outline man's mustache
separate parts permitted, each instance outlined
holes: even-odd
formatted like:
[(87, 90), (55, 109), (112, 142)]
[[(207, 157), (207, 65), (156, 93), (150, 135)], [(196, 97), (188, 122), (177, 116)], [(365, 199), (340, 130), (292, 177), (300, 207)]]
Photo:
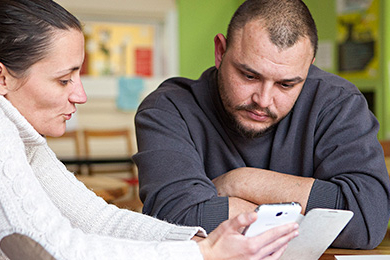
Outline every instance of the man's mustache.
[(261, 108), (258, 104), (254, 103), (252, 103), (248, 105), (240, 105), (236, 106), (236, 110), (245, 110), (259, 112), (265, 113), (267, 116), (273, 119), (277, 119), (277, 115), (274, 113), (268, 108)]

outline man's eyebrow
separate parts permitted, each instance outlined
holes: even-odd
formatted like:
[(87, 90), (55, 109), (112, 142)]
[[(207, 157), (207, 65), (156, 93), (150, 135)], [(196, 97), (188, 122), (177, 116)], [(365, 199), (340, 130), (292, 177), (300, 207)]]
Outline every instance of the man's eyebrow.
[(262, 74), (254, 70), (245, 64), (240, 64), (236, 63), (236, 66), (243, 70), (245, 70), (259, 77), (263, 75)]
[(295, 77), (291, 79), (282, 79), (281, 82), (289, 82), (296, 83), (296, 84), (301, 82), (305, 80), (304, 79), (298, 76), (296, 77)]
[[(253, 74), (257, 77), (261, 77), (262, 75), (262, 74), (254, 70), (245, 64), (236, 64), (239, 68), (249, 72)], [(302, 77), (298, 76), (290, 79), (282, 79), (277, 81), (282, 82), (296, 83), (296, 84), (301, 82), (305, 80)]]

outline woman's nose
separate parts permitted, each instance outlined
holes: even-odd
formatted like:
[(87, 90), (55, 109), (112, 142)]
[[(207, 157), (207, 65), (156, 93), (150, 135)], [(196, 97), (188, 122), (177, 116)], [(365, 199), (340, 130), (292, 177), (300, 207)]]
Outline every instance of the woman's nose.
[(75, 82), (74, 83), (74, 87), (72, 92), (69, 97), (69, 100), (73, 103), (82, 104), (86, 102), (87, 100), (87, 96), (84, 89), (83, 85), (80, 79), (79, 79)]

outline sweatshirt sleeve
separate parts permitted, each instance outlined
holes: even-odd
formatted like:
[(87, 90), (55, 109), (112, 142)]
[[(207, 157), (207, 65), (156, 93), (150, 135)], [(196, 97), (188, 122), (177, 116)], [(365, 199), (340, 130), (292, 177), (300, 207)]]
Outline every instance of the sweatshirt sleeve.
[(73, 226), (81, 229), (87, 233), (137, 240), (152, 241), (188, 240), (197, 234), (201, 236), (206, 236), (206, 232), (201, 227), (193, 227), (179, 226), (145, 215), (125, 209), (120, 209), (113, 205), (108, 204), (94, 193), (85, 187), (85, 185), (76, 179), (74, 175), (68, 171), (64, 165), (56, 159), (55, 155), (46, 144), (42, 147), (32, 149), (35, 153), (31, 155), (31, 165), (39, 181), (47, 194), (64, 216), (70, 220)]
[[(0, 141), (2, 145), (2, 153), (0, 153), (0, 220), (0, 240), (6, 236), (15, 233), (27, 236), (40, 244), (56, 259), (181, 259), (203, 259), (196, 243), (192, 241), (162, 242), (156, 241), (142, 241), (142, 237), (137, 241), (128, 239), (105, 236), (104, 232), (88, 233), (81, 229), (74, 226), (53, 203), (53, 197), (49, 197), (34, 174), (27, 160), (23, 144), (15, 127), (6, 120), (2, 120), (0, 127)], [(159, 240), (169, 240), (182, 239), (180, 228), (176, 229), (172, 226), (156, 232)], [(73, 194), (73, 190), (67, 190), (69, 200), (65, 203), (77, 205), (82, 204), (79, 215), (88, 210), (89, 205), (82, 203), (77, 196), (81, 192)], [(189, 233), (195, 234), (198, 229), (185, 228), (181, 231), (188, 237)], [(153, 227), (166, 226), (162, 223)], [(32, 160), (39, 159), (33, 156)], [(92, 226), (96, 223), (88, 223)], [(135, 223), (135, 227), (141, 228)], [(49, 170), (43, 167), (42, 170)], [(90, 199), (93, 205), (94, 200)], [(100, 225), (101, 230), (105, 229)], [(131, 222), (126, 225), (131, 226)], [(151, 240), (150, 236), (145, 236)], [(81, 189), (80, 185), (77, 189)]]
[(332, 104), (325, 109), (318, 119), (318, 125), (315, 132), (314, 175), (315, 181), (311, 191), (307, 207), (307, 211), (313, 208), (321, 207), (325, 208), (346, 209), (354, 212), (354, 216), (348, 225), (333, 243), (335, 247), (370, 249), (379, 245), (385, 235), (389, 219), (390, 209), (389, 177), (386, 168), (382, 149), (377, 139), (379, 124), (367, 107), (366, 102), (361, 94), (341, 95), (333, 100)]
[(202, 226), (208, 232), (214, 230), (220, 223), (228, 218), (228, 197), (218, 197), (217, 191), (210, 179), (206, 174), (201, 156), (202, 152), (197, 151), (186, 124), (174, 108), (167, 110), (156, 108), (148, 108), (137, 113), (136, 120), (138, 152), (133, 158), (138, 167), (140, 183), (140, 197), (144, 204), (143, 212), (150, 215), (176, 223), (193, 226)]

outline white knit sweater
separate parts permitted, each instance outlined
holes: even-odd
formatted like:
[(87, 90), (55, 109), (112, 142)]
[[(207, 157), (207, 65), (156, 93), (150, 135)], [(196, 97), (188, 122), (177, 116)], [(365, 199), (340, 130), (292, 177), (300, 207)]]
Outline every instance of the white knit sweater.
[[(118, 208), (112, 205), (108, 205), (105, 201), (97, 196), (74, 177), (56, 157), (43, 138), (12, 105), (7, 99), (0, 95), (0, 240), (11, 233), (19, 233), (27, 236), (35, 240), (57, 259), (188, 259), (202, 259), (197, 243), (188, 240), (198, 232), (205, 234), (204, 229), (193, 227), (180, 227), (134, 212)], [(0, 250), (0, 259), (7, 259), (4, 255)]]

